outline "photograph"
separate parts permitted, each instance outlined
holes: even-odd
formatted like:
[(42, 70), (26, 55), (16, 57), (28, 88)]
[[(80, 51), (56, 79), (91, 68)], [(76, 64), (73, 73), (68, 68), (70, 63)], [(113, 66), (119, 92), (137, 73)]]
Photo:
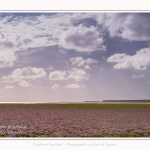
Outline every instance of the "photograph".
[(38, 11), (22, 12), (17, 11), (9, 12), (0, 12), (0, 139), (11, 138), (77, 138), (137, 138), (150, 138), (150, 41), (150, 12), (123, 12), (79, 11), (66, 12), (64, 11)]

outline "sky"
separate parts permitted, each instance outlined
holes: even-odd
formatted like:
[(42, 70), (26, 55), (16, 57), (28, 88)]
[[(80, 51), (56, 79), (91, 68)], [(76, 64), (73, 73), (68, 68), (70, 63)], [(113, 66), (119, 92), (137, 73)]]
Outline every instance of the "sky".
[(37, 13), (33, 12), (15, 13), (5, 13), (1, 12), (0, 15), (0, 102), (75, 102), (90, 101), (113, 100), (119, 100), (150, 99), (150, 17), (150, 13), (140, 13), (104, 12), (41, 12)]

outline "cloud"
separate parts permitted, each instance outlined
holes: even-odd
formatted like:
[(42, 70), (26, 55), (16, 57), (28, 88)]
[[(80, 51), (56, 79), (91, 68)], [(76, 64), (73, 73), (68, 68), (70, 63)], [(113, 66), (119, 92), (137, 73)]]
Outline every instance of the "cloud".
[(9, 85), (5, 86), (5, 89), (14, 89), (14, 86), (10, 86)]
[(88, 80), (88, 76), (84, 70), (82, 69), (74, 68), (68, 71), (54, 70), (56, 71), (50, 72), (49, 79), (52, 80), (64, 80), (73, 79), (78, 82), (79, 81), (84, 80)]
[(13, 43), (9, 42), (11, 41), (4, 40), (6, 41), (0, 41), (1, 48), (4, 47), (2, 48), (7, 48), (8, 49), (13, 48)]
[(105, 29), (109, 32), (110, 37), (115, 37), (117, 36), (130, 41), (149, 41), (150, 39), (150, 25), (149, 27), (150, 21), (150, 14), (148, 13), (105, 13), (107, 14), (103, 13), (105, 14), (98, 14), (98, 20), (99, 24), (103, 25)]
[[(74, 26), (79, 26), (81, 24), (86, 27), (88, 27), (88, 28), (92, 26), (96, 26), (98, 22), (97, 22), (95, 18), (89, 17), (88, 18), (84, 18), (80, 19), (81, 18), (77, 19), (72, 19), (71, 21)], [(94, 16), (93, 15), (93, 17), (94, 17)]]
[(30, 48), (47, 47), (47, 46), (58, 45), (58, 39), (61, 37), (62, 33), (70, 29), (70, 28), (74, 28), (74, 26), (72, 22), (74, 20), (80, 20), (84, 18), (91, 18), (93, 20), (92, 18), (93, 14), (76, 13), (72, 14), (68, 13), (57, 13), (53, 14), (53, 13), (37, 15), (36, 12), (34, 15), (30, 15), (26, 14), (22, 15), (22, 16), (14, 14), (8, 14), (4, 17), (0, 16), (1, 31), (3, 31), (4, 32), (0, 32), (0, 44), (1, 42), (0, 49), (2, 48), (2, 47), (14, 49), (14, 51), (19, 51), (26, 50)]
[(143, 70), (148, 69), (146, 68), (150, 66), (150, 47), (148, 48), (142, 49), (136, 52), (136, 54), (131, 56), (132, 55), (128, 55), (124, 53), (120, 54), (115, 54), (111, 56), (108, 59), (107, 57), (107, 62), (115, 63), (117, 64), (112, 67), (115, 69), (125, 69), (132, 68), (138, 70)]
[(138, 79), (146, 77), (143, 75), (137, 75), (135, 74), (130, 77), (133, 79)]
[(80, 25), (77, 27), (71, 28), (63, 33), (61, 36), (61, 37), (58, 42), (58, 45), (63, 48), (69, 50), (73, 49), (80, 52), (92, 52), (96, 50), (106, 50), (103, 45), (104, 41), (103, 37), (101, 37), (99, 32), (98, 32), (94, 26), (93, 26), (89, 28), (85, 27), (81, 25)]
[[(35, 14), (33, 17), (33, 15), (31, 16), (23, 15), (25, 16), (17, 16), (8, 14), (8, 16), (1, 18), (0, 23), (2, 27), (1, 30), (2, 31), (0, 34), (0, 42), (1, 44), (0, 49), (5, 48), (10, 48), (14, 51), (19, 51), (26, 50), (30, 48), (35, 48), (53, 45), (57, 44), (56, 43), (56, 42), (58, 40), (51, 36), (50, 31), (51, 33), (51, 28), (48, 27), (48, 24), (52, 21), (52, 17), (46, 18), (46, 16), (40, 16)], [(55, 25), (55, 23), (52, 24)]]
[[(102, 28), (103, 33), (107, 31), (112, 38), (117, 36), (130, 41), (149, 41), (150, 37), (150, 17), (150, 13), (76, 13), (72, 14), (68, 13), (59, 13), (55, 14), (27, 15), (18, 16), (13, 14), (8, 14), (4, 17), (0, 16), (1, 31), (0, 34), (0, 68), (9, 67), (13, 66), (19, 54), (15, 53), (18, 51), (23, 51), (32, 49), (36, 49), (40, 47), (46, 47), (54, 45), (58, 45), (58, 47), (61, 47), (63, 51), (66, 50), (73, 49), (80, 52), (92, 52), (96, 50), (106, 50), (106, 46), (104, 44), (104, 37), (100, 29)], [(7, 52), (5, 51), (7, 48)]]
[(52, 88), (53, 89), (59, 89), (60, 85), (58, 84), (54, 84)]
[(52, 80), (66, 80), (67, 78), (66, 79), (67, 72), (65, 71), (56, 70), (52, 72), (50, 72), (49, 79)]
[(3, 82), (18, 82), (26, 80), (35, 80), (44, 78), (46, 76), (46, 72), (43, 70), (45, 69), (33, 67), (26, 67), (24, 68), (19, 68), (14, 70), (11, 74), (7, 76), (3, 76), (2, 79)]
[[(57, 45), (60, 49), (62, 46), (62, 52), (69, 49), (73, 49), (77, 51), (87, 52), (91, 52), (97, 50), (106, 50), (106, 46), (103, 45), (104, 41), (103, 35), (98, 31), (97, 32), (97, 27), (95, 27), (97, 23), (96, 18), (94, 13), (57, 13), (53, 14), (53, 13), (37, 15), (36, 13), (32, 15), (26, 14), (22, 15), (16, 14), (11, 13), (4, 16), (0, 16), (1, 31), (0, 32), (0, 49), (1, 53), (6, 53), (5, 50), (9, 50), (9, 55), (5, 54), (0, 54), (0, 60), (2, 60), (0, 63), (0, 68), (9, 67), (13, 66), (15, 61), (16, 61), (20, 54), (24, 54), (28, 53), (29, 54), (34, 51), (40, 48), (41, 50), (46, 47)], [(23, 51), (27, 51), (26, 53)]]
[[(70, 89), (81, 88), (85, 86), (81, 86), (77, 84), (69, 84), (61, 88), (68, 88)], [(58, 84), (54, 84), (52, 87), (53, 91), (55, 89), (59, 89), (60, 87), (60, 85)]]
[(24, 40), (23, 38), (23, 43), (27, 45), (33, 42), (33, 40), (29, 38), (25, 38)]
[(33, 86), (26, 81), (22, 81), (18, 84), (23, 87), (28, 87)]
[(80, 67), (81, 66), (88, 64), (96, 63), (99, 62), (95, 60), (90, 58), (86, 59), (84, 59), (81, 57), (73, 57), (75, 58), (70, 58), (70, 62), (74, 65), (76, 65)]
[(92, 70), (91, 69), (89, 65), (86, 65), (84, 68), (88, 70)]
[(106, 50), (106, 46), (104, 44), (104, 38), (103, 34), (107, 31), (112, 38), (117, 36), (130, 41), (149, 41), (150, 37), (150, 17), (150, 13), (70, 13), (59, 13), (51, 14), (53, 13), (46, 14), (36, 15), (38, 14), (30, 15), (26, 14), (22, 15), (18, 15), (11, 13), (4, 16), (0, 16), (1, 31), (0, 34), (0, 50), (3, 54), (6, 49), (7, 49), (13, 52), (7, 52), (12, 54), (12, 58), (8, 59), (5, 57), (8, 57), (7, 54), (1, 59), (0, 66), (1, 68), (5, 67), (9, 67), (13, 66), (19, 54), (14, 52), (29, 50), (29, 54), (31, 49), (36, 51), (36, 49), (50, 46), (54, 45), (58, 45), (58, 47), (62, 47), (62, 51), (67, 50), (73, 49), (80, 52), (92, 52), (96, 50)]
[(84, 80), (88, 80), (88, 76), (84, 70), (83, 69), (73, 68), (72, 70), (68, 71), (69, 75), (68, 76), (69, 79), (73, 79), (78, 82), (79, 81)]
[(14, 61), (18, 60), (17, 59), (17, 56), (15, 55), (13, 51), (9, 50), (0, 50), (0, 68), (11, 67), (14, 65)]
[(85, 86), (81, 86), (77, 84), (69, 84), (65, 87), (71, 89), (72, 89), (84, 87)]

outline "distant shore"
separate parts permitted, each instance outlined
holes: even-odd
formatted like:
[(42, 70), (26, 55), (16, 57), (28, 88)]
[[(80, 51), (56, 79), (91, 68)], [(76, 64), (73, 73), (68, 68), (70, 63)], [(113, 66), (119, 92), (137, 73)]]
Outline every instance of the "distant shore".
[(104, 100), (101, 102), (118, 102), (121, 103), (119, 102), (123, 103), (121, 102), (125, 103), (123, 102), (132, 103), (150, 103), (150, 100)]
[(135, 104), (141, 103), (139, 104), (145, 103), (143, 104), (149, 103), (150, 105), (150, 100), (102, 100), (98, 101), (83, 101), (79, 102), (81, 101), (78, 101), (74, 102), (76, 101), (71, 102), (67, 101), (53, 102), (0, 102), (0, 104), (77, 104), (92, 103), (98, 103), (102, 104), (109, 103), (137, 103)]

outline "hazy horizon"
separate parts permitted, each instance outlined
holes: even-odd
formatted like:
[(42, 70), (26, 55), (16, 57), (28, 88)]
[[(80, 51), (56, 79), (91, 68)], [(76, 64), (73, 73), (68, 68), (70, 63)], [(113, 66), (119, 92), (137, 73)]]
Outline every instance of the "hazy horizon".
[(0, 13), (0, 96), (0, 102), (80, 102), (87, 101), (116, 100), (150, 99), (150, 30), (150, 13), (90, 13), (85, 12), (81, 13), (47, 13)]

